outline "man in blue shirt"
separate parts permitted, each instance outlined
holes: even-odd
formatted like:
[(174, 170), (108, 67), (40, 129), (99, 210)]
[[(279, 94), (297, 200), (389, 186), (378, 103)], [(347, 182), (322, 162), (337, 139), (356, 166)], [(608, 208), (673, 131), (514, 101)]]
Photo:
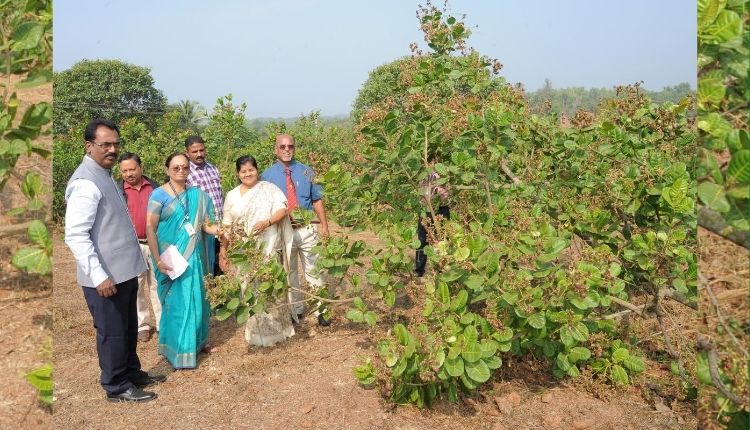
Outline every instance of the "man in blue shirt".
[[(320, 236), (326, 237), (329, 233), (325, 210), (322, 198), (323, 194), (320, 185), (314, 183), (314, 171), (309, 167), (294, 160), (295, 143), (293, 137), (287, 134), (281, 134), (276, 137), (275, 152), (278, 161), (263, 172), (261, 176), (262, 180), (273, 183), (283, 191), (287, 198), (287, 206), (294, 230), (293, 240), (289, 266), (289, 277), (292, 290), (292, 302), (301, 302), (304, 298), (299, 290), (299, 276), (298, 271), (299, 257), (302, 257), (302, 269), (308, 284), (316, 288), (323, 286), (323, 281), (312, 272), (318, 256), (312, 249), (317, 245)], [(330, 325), (330, 320), (316, 310), (319, 325), (326, 326)], [(303, 311), (303, 307), (301, 303), (295, 303), (294, 312), (298, 320)], [(309, 222), (303, 220), (311, 218), (303, 211), (313, 211), (318, 218)]]

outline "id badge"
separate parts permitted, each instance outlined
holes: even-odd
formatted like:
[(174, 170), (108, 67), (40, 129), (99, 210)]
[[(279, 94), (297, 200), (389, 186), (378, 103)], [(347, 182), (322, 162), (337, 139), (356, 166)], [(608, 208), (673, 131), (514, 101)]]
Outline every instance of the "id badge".
[(185, 224), (184, 227), (190, 237), (191, 237), (196, 233), (195, 230), (191, 224)]

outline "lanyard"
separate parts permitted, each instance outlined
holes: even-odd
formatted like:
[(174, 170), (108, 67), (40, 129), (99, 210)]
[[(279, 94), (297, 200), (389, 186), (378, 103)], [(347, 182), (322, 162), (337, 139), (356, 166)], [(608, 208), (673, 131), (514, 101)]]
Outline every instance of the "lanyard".
[(184, 221), (189, 223), (189, 214), (187, 206), (187, 195), (185, 195), (185, 204), (180, 198), (176, 190), (171, 183), (171, 181), (167, 181), (171, 189), (174, 193), (175, 197), (183, 208), (185, 213)]

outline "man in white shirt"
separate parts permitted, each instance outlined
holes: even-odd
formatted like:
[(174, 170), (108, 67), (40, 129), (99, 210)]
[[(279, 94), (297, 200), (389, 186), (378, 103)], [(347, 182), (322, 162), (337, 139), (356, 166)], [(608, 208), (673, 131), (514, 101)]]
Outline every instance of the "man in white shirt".
[(138, 286), (137, 276), (147, 269), (122, 195), (111, 176), (111, 169), (116, 162), (120, 145), (119, 128), (110, 121), (98, 119), (90, 122), (84, 132), (86, 156), (71, 177), (66, 188), (65, 241), (77, 261), (77, 281), (81, 286), (96, 329), (97, 350), (101, 372), (100, 382), (107, 394), (107, 400), (114, 402), (125, 401), (142, 402), (154, 399), (156, 394), (140, 388), (166, 380), (163, 375), (151, 376), (143, 371), (136, 351), (137, 341), (137, 327), (136, 302)]

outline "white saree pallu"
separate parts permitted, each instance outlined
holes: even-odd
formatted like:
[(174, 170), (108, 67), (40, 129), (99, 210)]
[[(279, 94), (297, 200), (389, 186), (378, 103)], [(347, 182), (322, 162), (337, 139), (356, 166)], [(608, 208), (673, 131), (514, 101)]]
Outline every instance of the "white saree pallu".
[[(228, 225), (239, 222), (244, 228), (247, 235), (252, 234), (252, 228), (257, 222), (269, 220), (272, 214), (281, 209), (286, 209), (286, 197), (276, 186), (268, 182), (261, 181), (241, 194), (239, 186), (228, 193), (225, 202), (223, 224)], [(289, 303), (288, 295), (284, 293), (283, 297), (272, 303), (268, 303), (265, 311), (249, 318), (245, 328), (245, 339), (249, 345), (267, 347), (272, 346), (296, 334), (292, 322), (292, 309)], [(291, 250), (292, 237), (293, 231), (289, 220), (286, 216), (284, 219), (264, 230), (258, 237), (258, 245), (269, 259), (280, 257), (287, 274), (289, 270), (288, 256)], [(243, 295), (247, 286), (246, 282), (243, 286)]]

